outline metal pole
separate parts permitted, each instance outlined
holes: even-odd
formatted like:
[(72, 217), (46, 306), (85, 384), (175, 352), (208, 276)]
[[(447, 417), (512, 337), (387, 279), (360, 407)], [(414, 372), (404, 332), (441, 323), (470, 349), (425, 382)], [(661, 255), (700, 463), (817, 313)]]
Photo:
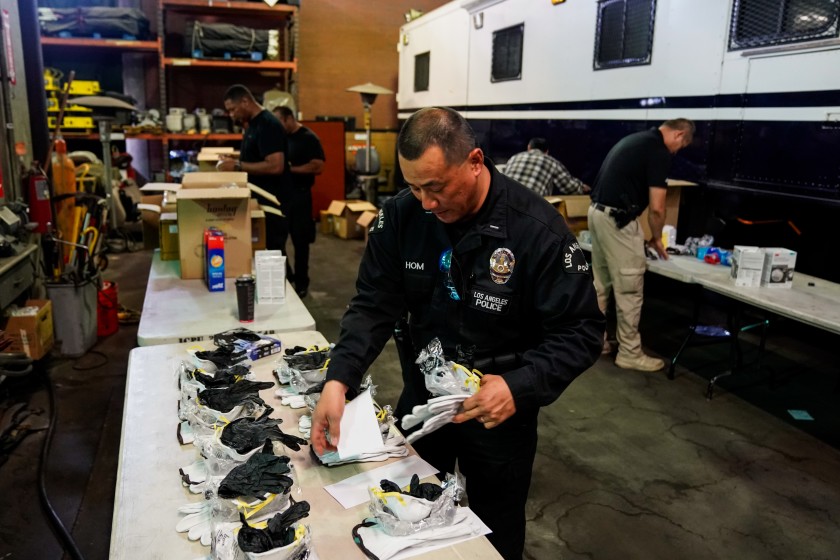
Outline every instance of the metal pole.
[(371, 174), (371, 105), (368, 103), (364, 103), (364, 107), (365, 113), (364, 113), (366, 136), (366, 161), (365, 174)]
[(112, 171), (111, 148), (110, 142), (111, 136), (111, 124), (109, 119), (101, 119), (98, 123), (99, 127), (100, 141), (102, 142), (103, 154), (104, 189), (110, 218), (109, 220), (112, 231), (116, 231), (117, 227), (116, 218), (115, 205), (112, 194), (113, 187), (112, 184)]

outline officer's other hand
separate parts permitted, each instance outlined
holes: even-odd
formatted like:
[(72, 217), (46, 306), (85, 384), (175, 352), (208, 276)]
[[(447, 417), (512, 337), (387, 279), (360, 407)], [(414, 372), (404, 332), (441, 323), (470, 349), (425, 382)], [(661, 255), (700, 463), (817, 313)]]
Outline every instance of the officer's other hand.
[(662, 260), (668, 260), (669, 257), (662, 243), (661, 239), (651, 238), (648, 243), (649, 247), (653, 248)]
[(325, 382), (320, 398), (312, 415), (311, 443), (316, 454), (320, 456), (329, 451), (336, 451), (340, 435), (340, 422), (344, 411), (347, 387), (344, 383), (334, 380)]
[(217, 171), (235, 171), (236, 161), (234, 157), (226, 155), (220, 155), (219, 160), (216, 165)]
[(512, 393), (501, 375), (484, 374), (480, 384), (480, 390), (462, 403), (463, 410), (453, 418), (453, 423), (460, 423), (475, 419), (481, 423), (488, 429), (498, 426), (516, 412), (516, 408)]

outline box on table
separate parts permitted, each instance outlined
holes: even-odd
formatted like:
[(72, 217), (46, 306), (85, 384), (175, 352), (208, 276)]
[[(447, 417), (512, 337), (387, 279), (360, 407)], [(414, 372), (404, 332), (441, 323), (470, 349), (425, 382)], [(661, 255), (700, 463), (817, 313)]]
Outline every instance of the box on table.
[(265, 211), (260, 206), (258, 200), (251, 198), (249, 208), (251, 219), (251, 247), (253, 251), (262, 250), (266, 249), (267, 236)]
[(565, 217), (567, 213), (566, 208), (565, 202), (563, 196), (557, 195), (550, 195), (543, 198), (552, 205), (559, 213)]
[(239, 172), (215, 172), (207, 173), (195, 172), (184, 175), (181, 188), (178, 192), (177, 207), (179, 238), (179, 256), (182, 279), (202, 279), (205, 271), (204, 230), (213, 226), (224, 233), (226, 258), (224, 268), (226, 277), (234, 277), (244, 274), (250, 274), (252, 269), (252, 248), (251, 221), (249, 209), (250, 191), (247, 187), (247, 174)]
[(337, 237), (344, 239), (351, 239), (362, 238), (364, 233), (363, 229), (357, 222), (360, 215), (365, 211), (377, 212), (377, 208), (369, 202), (360, 200), (333, 200), (326, 211), (332, 216), (334, 225), (334, 232)]
[[(159, 220), (161, 212), (160, 209), (163, 199), (163, 194), (145, 195), (144, 193), (141, 197), (141, 215), (144, 249), (155, 249), (159, 247), (159, 229), (160, 227)], [(158, 211), (153, 210), (152, 207), (157, 207)]]
[[(676, 227), (678, 224), (678, 220), (682, 191), (684, 187), (696, 186), (696, 183), (681, 180), (667, 179), (667, 188), (665, 206), (665, 216), (664, 225), (671, 225)], [(645, 240), (650, 240), (651, 234), (648, 222), (648, 208), (639, 217)]]
[(160, 215), (159, 226), (160, 252), (160, 258), (162, 261), (179, 259), (179, 239), (178, 230), (177, 213), (173, 212), (168, 212)]
[(730, 276), (734, 281), (736, 286), (752, 287), (756, 287), (760, 286), (764, 262), (764, 252), (761, 248), (754, 246), (746, 246), (736, 245), (733, 249), (731, 257), (731, 263)]
[(790, 288), (792, 285), (797, 253), (791, 250), (783, 248), (764, 248), (764, 261), (763, 272), (761, 278), (761, 286), (765, 287), (782, 288)]
[(205, 278), (208, 289), (212, 292), (225, 291), (225, 241), (224, 234), (219, 230), (215, 228), (207, 228), (204, 233), (205, 257)]
[(319, 210), (320, 214), (319, 229), (322, 234), (332, 234), (334, 231), (334, 223), (333, 216), (326, 210)]
[(588, 210), (591, 203), (591, 199), (589, 195), (561, 195), (565, 206), (565, 213), (560, 212), (564, 217), (571, 232), (577, 236), (583, 230), (588, 229)]
[(12, 343), (5, 351), (11, 353), (21, 352), (35, 360), (42, 358), (51, 350), (54, 344), (54, 333), (52, 311), (52, 305), (50, 300), (31, 300), (26, 301), (24, 307), (15, 311), (8, 321), (5, 327), (5, 333)]
[(371, 226), (378, 216), (379, 215), (378, 211), (374, 211), (366, 210), (359, 216), (356, 223), (363, 229), (365, 242), (367, 242)]

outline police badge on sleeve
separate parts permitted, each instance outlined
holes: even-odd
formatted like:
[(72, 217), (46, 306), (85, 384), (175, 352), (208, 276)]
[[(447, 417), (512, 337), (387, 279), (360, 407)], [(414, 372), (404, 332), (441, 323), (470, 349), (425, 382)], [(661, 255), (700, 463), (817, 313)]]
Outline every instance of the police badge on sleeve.
[(570, 242), (572, 243), (567, 244), (564, 250), (563, 263), (564, 270), (568, 273), (587, 274), (590, 272), (590, 266), (584, 254), (577, 241)]

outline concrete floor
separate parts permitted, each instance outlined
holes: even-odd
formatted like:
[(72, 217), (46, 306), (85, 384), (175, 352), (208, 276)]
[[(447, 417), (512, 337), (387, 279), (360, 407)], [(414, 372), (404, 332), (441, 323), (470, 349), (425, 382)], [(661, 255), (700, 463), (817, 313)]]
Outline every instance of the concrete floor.
[[(706, 381), (728, 364), (725, 345), (690, 350), (672, 382), (662, 374), (643, 374), (617, 369), (605, 355), (540, 416), (540, 441), (528, 509), (527, 558), (553, 560), (652, 558), (711, 559), (840, 559), (840, 424), (836, 338), (785, 322), (773, 330), (765, 363), (777, 374), (771, 387), (765, 371), (725, 379), (711, 401), (704, 397)], [(53, 359), (48, 365), (58, 398), (59, 425), (52, 446), (47, 486), (53, 504), (87, 559), (107, 558), (108, 552), (127, 357), (136, 340), (136, 327), (123, 325), (118, 333), (98, 342), (94, 352), (78, 360)], [(58, 559), (63, 555), (40, 510), (36, 487), (38, 460), (44, 433), (29, 435), (0, 469), (0, 559)], [(326, 339), (336, 340), (340, 317), (350, 297), (363, 243), (320, 236), (313, 247), (311, 292), (305, 301)], [(691, 314), (690, 293), (679, 283), (649, 277), (642, 331), (647, 347), (667, 357), (676, 352)], [(114, 255), (105, 277), (119, 284), (121, 304), (140, 310), (151, 254), (144, 251)], [(0, 384), (0, 413), (14, 402), (28, 402), (31, 408), (49, 408), (44, 385), (36, 377)], [(395, 403), (399, 388), (396, 352), (391, 342), (372, 369), (380, 403)], [(808, 410), (814, 421), (793, 421), (788, 409)], [(711, 320), (718, 319), (721, 301), (709, 301), (704, 307)], [(747, 355), (754, 354), (755, 340), (747, 337)]]

